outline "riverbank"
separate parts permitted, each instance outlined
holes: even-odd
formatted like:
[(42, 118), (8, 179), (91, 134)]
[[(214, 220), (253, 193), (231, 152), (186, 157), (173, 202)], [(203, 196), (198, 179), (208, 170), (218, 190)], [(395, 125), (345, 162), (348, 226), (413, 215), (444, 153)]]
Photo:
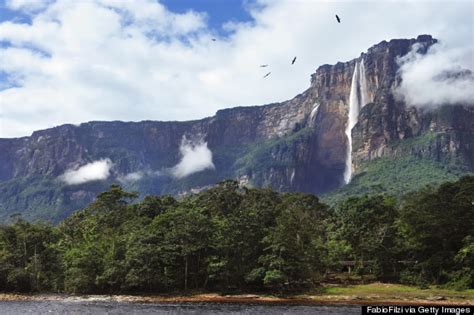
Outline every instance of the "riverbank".
[(55, 294), (22, 294), (0, 293), (0, 301), (58, 301), (81, 302), (115, 302), (138, 303), (230, 303), (253, 304), (282, 304), (305, 305), (355, 305), (378, 304), (407, 305), (474, 305), (474, 290), (457, 291), (435, 288), (421, 289), (414, 287), (395, 284), (373, 283), (364, 285), (344, 286), (326, 286), (314, 291), (303, 294), (287, 296), (281, 296), (261, 294), (243, 294), (227, 295), (215, 293), (198, 293), (186, 295), (77, 295)]

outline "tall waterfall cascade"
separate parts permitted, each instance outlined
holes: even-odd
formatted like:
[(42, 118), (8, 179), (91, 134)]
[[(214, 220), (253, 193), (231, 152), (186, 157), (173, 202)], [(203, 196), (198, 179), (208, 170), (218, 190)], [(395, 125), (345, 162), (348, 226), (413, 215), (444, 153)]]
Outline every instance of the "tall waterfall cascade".
[(310, 121), (313, 122), (314, 122), (318, 114), (320, 104), (316, 102), (313, 106), (313, 108), (310, 114)]
[(369, 102), (366, 75), (365, 71), (364, 60), (359, 61), (356, 63), (352, 79), (349, 100), (349, 105), (348, 120), (345, 132), (348, 140), (344, 177), (344, 181), (347, 185), (351, 179), (353, 171), (352, 166), (352, 128), (357, 124), (360, 109)]

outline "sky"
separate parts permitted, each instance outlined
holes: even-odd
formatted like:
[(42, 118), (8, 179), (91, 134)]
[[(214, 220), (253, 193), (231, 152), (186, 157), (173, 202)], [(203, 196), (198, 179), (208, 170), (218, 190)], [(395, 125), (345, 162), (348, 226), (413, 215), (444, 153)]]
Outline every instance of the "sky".
[[(94, 120), (118, 120), (129, 121), (152, 120), (189, 120), (212, 116), (219, 109), (240, 106), (268, 104), (289, 99), (309, 88), (311, 74), (321, 65), (351, 60), (378, 42), (395, 38), (414, 38), (420, 34), (431, 34), (442, 42), (443, 49), (450, 52), (445, 59), (435, 56), (434, 62), (456, 58), (471, 70), (473, 65), (474, 25), (474, 2), (466, 0), (432, 1), (404, 1), (254, 0), (0, 0), (0, 137), (17, 137), (30, 135), (33, 131), (68, 123), (76, 124)], [(417, 82), (421, 76), (418, 68), (406, 66), (411, 74), (410, 79)], [(425, 62), (422, 74), (430, 73), (431, 64)], [(335, 13), (342, 17), (340, 25), (335, 19)], [(406, 90), (418, 95), (409, 85)], [(291, 66), (291, 61), (296, 55), (298, 60)], [(264, 75), (271, 70), (271, 75), (264, 79)], [(268, 68), (261, 68), (260, 64), (268, 64)], [(422, 92), (429, 95), (426, 87)]]

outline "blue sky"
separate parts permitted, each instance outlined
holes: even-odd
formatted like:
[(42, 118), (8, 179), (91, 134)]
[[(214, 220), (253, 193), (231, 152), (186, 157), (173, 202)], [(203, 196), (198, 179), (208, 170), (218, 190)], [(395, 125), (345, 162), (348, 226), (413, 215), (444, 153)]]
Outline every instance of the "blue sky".
[[(254, 0), (161, 0), (160, 2), (164, 5), (171, 11), (179, 13), (184, 13), (190, 10), (201, 12), (205, 12), (207, 14), (209, 26), (217, 31), (222, 35), (226, 35), (226, 32), (222, 29), (222, 25), (230, 21), (250, 22), (253, 20), (246, 7), (248, 7), (256, 4)], [(29, 15), (22, 12), (9, 9), (5, 0), (0, 0), (0, 22), (4, 21), (13, 20), (19, 22), (30, 23), (31, 19)]]
[(0, 22), (11, 20), (28, 23), (31, 21), (30, 17), (28, 15), (21, 12), (9, 9), (5, 0), (0, 0)]
[[(178, 13), (185, 13), (191, 10), (206, 14), (206, 20), (210, 29), (211, 29), (219, 36), (225, 38), (231, 34), (223, 26), (229, 22), (251, 23), (253, 20), (248, 9), (249, 8), (258, 4), (253, 0), (161, 0), (160, 2), (171, 11)], [(31, 24), (32, 18), (31, 14), (26, 13), (19, 10), (13, 10), (9, 8), (6, 0), (0, 0), (0, 22), (13, 21), (17, 23), (26, 23)], [(15, 85), (8, 80), (8, 75), (4, 72), (0, 70), (0, 91), (6, 87)], [(9, 46), (9, 42), (0, 41), (0, 47), (4, 47)], [(35, 0), (39, 2), (40, 0)]]
[(253, 20), (246, 7), (256, 4), (254, 1), (230, 0), (164, 0), (160, 1), (173, 12), (184, 13), (189, 10), (193, 10), (206, 13), (208, 17), (209, 26), (214, 29), (218, 30), (221, 34), (225, 34), (226, 32), (222, 30), (222, 25), (230, 21), (250, 22)]
[[(461, 66), (472, 69), (474, 2), (466, 0), (434, 1), (397, 1), (241, 0), (43, 0), (0, 0), (0, 137), (28, 136), (33, 131), (67, 123), (77, 124), (92, 120), (190, 120), (213, 115), (219, 109), (237, 106), (257, 105), (285, 101), (309, 88), (311, 74), (321, 65), (351, 60), (378, 42), (395, 38), (414, 38), (421, 34), (430, 34), (441, 40), (444, 55), (435, 60), (435, 65), (425, 61), (423, 71), (414, 72), (413, 82), (423, 82), (423, 74), (437, 75), (430, 70), (442, 71)], [(342, 23), (335, 22), (335, 13), (341, 17)], [(297, 63), (290, 65), (294, 56), (298, 56)], [(269, 68), (259, 68), (260, 64), (268, 64)], [(262, 79), (269, 70), (272, 75)]]

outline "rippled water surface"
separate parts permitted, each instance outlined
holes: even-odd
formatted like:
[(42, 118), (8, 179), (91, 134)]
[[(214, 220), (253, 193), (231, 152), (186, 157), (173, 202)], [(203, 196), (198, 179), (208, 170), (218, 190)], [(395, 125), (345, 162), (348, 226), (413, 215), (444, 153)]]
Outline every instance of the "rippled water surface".
[(10, 302), (0, 302), (0, 314), (90, 314), (197, 314), (285, 314), (361, 314), (360, 306), (326, 306), (262, 305), (228, 304), (199, 304), (195, 303), (165, 304), (146, 304), (115, 302), (94, 302), (48, 301), (14, 301)]

